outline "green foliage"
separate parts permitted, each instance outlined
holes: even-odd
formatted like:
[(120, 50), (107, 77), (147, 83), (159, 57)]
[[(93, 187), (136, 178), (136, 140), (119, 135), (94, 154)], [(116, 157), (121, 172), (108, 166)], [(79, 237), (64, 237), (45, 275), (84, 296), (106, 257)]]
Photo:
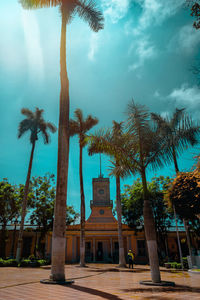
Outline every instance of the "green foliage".
[[(124, 193), (122, 195), (122, 214), (125, 222), (136, 230), (143, 230), (143, 186), (141, 181), (138, 179), (131, 185), (133, 186), (125, 185)], [(167, 177), (159, 176), (161, 177), (156, 177), (152, 178), (152, 181), (148, 183), (149, 198), (150, 198), (152, 204), (155, 221), (157, 232), (162, 232), (162, 233), (166, 232), (170, 224), (170, 218), (172, 217), (170, 213), (167, 209), (167, 205), (164, 201), (164, 194), (171, 180)]]
[(181, 219), (185, 219), (189, 221), (191, 221), (197, 219), (197, 215), (200, 214), (200, 174), (199, 169), (194, 170), (196, 171), (190, 172), (184, 172), (178, 173), (178, 174), (172, 183), (169, 189), (166, 197), (167, 197), (170, 206), (174, 205), (177, 213), (180, 217)]
[(5, 260), (1, 258), (0, 259), (0, 267), (17, 267), (18, 265), (17, 261), (14, 259), (5, 259)]

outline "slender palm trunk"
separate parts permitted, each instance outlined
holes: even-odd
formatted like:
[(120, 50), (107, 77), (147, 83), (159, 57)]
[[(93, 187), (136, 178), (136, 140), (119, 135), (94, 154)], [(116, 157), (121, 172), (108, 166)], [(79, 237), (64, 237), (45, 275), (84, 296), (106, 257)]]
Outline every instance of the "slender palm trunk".
[(50, 279), (60, 281), (65, 281), (65, 272), (64, 268), (65, 264), (65, 254), (66, 236), (65, 238), (66, 230), (66, 211), (67, 189), (68, 168), (69, 152), (69, 83), (67, 74), (66, 59), (66, 33), (67, 17), (63, 11), (62, 12), (61, 42), (60, 51), (60, 73), (61, 85), (60, 100), (59, 119), (58, 142), (58, 149), (57, 172), (57, 177), (56, 198), (54, 210), (54, 220), (52, 242), (52, 262)]
[(178, 164), (176, 154), (174, 146), (172, 146), (172, 152), (175, 169), (177, 175), (179, 171)]
[(122, 216), (121, 200), (120, 189), (120, 177), (118, 176), (116, 176), (116, 188), (117, 204), (117, 208), (118, 226), (118, 234), (119, 252), (119, 267), (126, 267), (126, 263), (124, 253), (123, 235), (122, 232), (122, 220), (121, 222)]
[(81, 144), (80, 147), (80, 152), (79, 169), (80, 183), (81, 201), (81, 223), (80, 240), (80, 266), (83, 267), (85, 266), (85, 200), (84, 191), (83, 180), (82, 163), (82, 149), (83, 151)]
[(186, 233), (187, 241), (187, 242), (189, 253), (189, 254), (191, 261), (192, 266), (193, 264), (193, 260), (192, 253), (191, 242), (189, 232), (188, 225), (188, 221), (184, 219), (183, 220)]
[(152, 208), (148, 195), (147, 184), (145, 171), (144, 167), (141, 171), (142, 181), (143, 185), (144, 201), (143, 207), (144, 223), (145, 235), (147, 243), (151, 273), (152, 282), (154, 283), (158, 283), (161, 281), (159, 265), (158, 253), (157, 248), (157, 244), (155, 226)]
[(26, 214), (27, 203), (29, 188), (31, 174), (33, 158), (35, 146), (35, 140), (32, 145), (31, 155), (30, 158), (28, 170), (25, 186), (24, 190), (24, 194), (22, 206), (21, 220), (19, 233), (17, 246), (16, 257), (17, 262), (19, 262), (21, 258), (21, 253), (23, 237), (24, 222)]

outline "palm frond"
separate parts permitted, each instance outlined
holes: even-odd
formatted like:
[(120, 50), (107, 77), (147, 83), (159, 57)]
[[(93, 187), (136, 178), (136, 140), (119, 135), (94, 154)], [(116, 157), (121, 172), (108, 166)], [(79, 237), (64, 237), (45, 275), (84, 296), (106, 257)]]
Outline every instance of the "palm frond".
[(121, 178), (125, 178), (131, 175), (132, 174), (129, 167), (125, 164), (116, 163), (116, 161), (110, 160), (111, 165), (110, 165), (108, 170), (109, 172), (109, 176), (113, 176), (115, 177), (119, 176)]
[(20, 137), (23, 136), (25, 132), (26, 132), (31, 129), (32, 125), (32, 120), (28, 119), (25, 119), (19, 123), (18, 132), (18, 138), (22, 138)]
[(80, 127), (82, 127), (82, 124), (84, 120), (82, 110), (80, 109), (76, 109), (74, 113), (76, 121), (78, 122)]
[(46, 125), (49, 130), (53, 133), (55, 133), (57, 130), (57, 128), (53, 123), (47, 122)]
[(88, 131), (93, 127), (98, 124), (98, 119), (93, 117), (90, 115), (86, 118), (86, 119), (83, 124), (83, 131), (86, 132)]
[(78, 122), (74, 120), (70, 119), (69, 124), (69, 133), (70, 137), (74, 137), (73, 136), (80, 133), (80, 127)]
[(19, 2), (25, 10), (26, 9), (34, 9), (46, 7), (53, 7), (61, 4), (62, 2), (62, 0), (19, 0)]
[(174, 113), (170, 123), (171, 127), (172, 128), (176, 128), (180, 122), (181, 120), (184, 116), (184, 114), (185, 108), (181, 109), (176, 108), (175, 112)]
[(34, 117), (34, 113), (32, 111), (27, 108), (22, 108), (21, 111), (22, 114), (24, 115), (29, 119), (33, 119)]
[(77, 12), (81, 18), (83, 18), (87, 23), (88, 21), (89, 25), (93, 31), (97, 32), (100, 30), (104, 28), (104, 18), (102, 13), (97, 7), (95, 1), (91, 0), (77, 0)]

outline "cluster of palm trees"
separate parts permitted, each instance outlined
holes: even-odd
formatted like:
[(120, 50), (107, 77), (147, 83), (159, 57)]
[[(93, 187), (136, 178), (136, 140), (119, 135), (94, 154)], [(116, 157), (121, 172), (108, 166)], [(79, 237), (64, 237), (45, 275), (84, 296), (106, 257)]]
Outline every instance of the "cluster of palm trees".
[[(113, 165), (112, 174), (116, 176), (117, 196), (117, 209), (119, 228), (119, 242), (120, 266), (125, 264), (123, 245), (121, 219), (120, 182), (120, 178), (128, 174), (134, 174), (137, 172), (141, 173), (144, 193), (144, 217), (145, 231), (148, 247), (152, 278), (152, 282), (160, 282), (160, 277), (156, 238), (153, 215), (148, 195), (146, 176), (146, 168), (151, 165), (153, 168), (162, 167), (165, 161), (172, 161), (189, 144), (195, 144), (196, 133), (199, 133), (199, 127), (192, 133), (188, 128), (190, 121), (183, 117), (183, 122), (180, 121), (181, 112), (177, 111), (176, 121), (172, 122), (154, 115), (157, 126), (152, 127), (148, 112), (145, 107), (131, 102), (128, 107), (127, 114), (128, 118), (125, 125), (125, 132), (121, 123), (114, 122), (112, 130), (107, 132), (101, 132), (91, 137), (90, 144), (90, 153), (101, 152), (107, 153), (113, 157)], [(69, 82), (67, 73), (66, 56), (66, 33), (67, 26), (75, 16), (77, 14), (86, 21), (87, 21), (92, 30), (96, 32), (104, 28), (104, 19), (102, 14), (93, 0), (19, 0), (24, 9), (37, 9), (37, 8), (58, 6), (60, 10), (62, 23), (61, 28), (60, 61), (60, 76), (61, 86), (59, 107), (58, 146), (57, 177), (56, 199), (54, 213), (54, 221), (52, 241), (52, 263), (50, 279), (56, 281), (65, 281), (65, 272), (64, 268), (65, 260), (65, 236), (66, 226), (65, 222), (66, 212), (67, 187), (68, 171), (69, 149), (69, 141), (70, 135), (79, 134), (80, 156), (81, 211), (81, 265), (84, 265), (84, 242), (85, 208), (82, 169), (82, 149), (86, 143), (85, 135), (87, 130), (96, 124), (98, 120), (88, 117), (85, 121), (80, 110), (75, 111), (76, 121), (69, 121)], [(24, 196), (21, 231), (23, 231), (23, 221), (24, 221), (28, 187), (32, 162), (31, 157)], [(164, 124), (168, 124), (174, 134), (174, 128), (176, 128), (178, 133), (182, 125), (186, 131), (185, 136), (176, 137), (170, 138), (170, 132)], [(48, 137), (45, 130), (37, 126), (37, 130), (31, 129), (31, 135), (35, 136), (35, 141), (37, 140), (37, 135), (40, 130), (44, 137)], [(32, 158), (34, 150), (35, 143), (31, 138), (32, 148)], [(45, 129), (49, 128), (54, 133), (55, 127), (47, 125)], [(28, 130), (25, 123), (22, 132)], [(18, 244), (18, 249), (20, 249), (21, 235)], [(37, 114), (41, 115), (40, 110), (36, 110)], [(175, 126), (181, 124), (180, 128)]]
[(177, 159), (182, 152), (187, 149), (189, 145), (193, 146), (198, 143), (198, 138), (200, 133), (200, 129), (199, 125), (192, 121), (191, 117), (185, 113), (185, 109), (176, 109), (171, 118), (161, 116), (154, 113), (150, 114), (148, 110), (144, 105), (136, 104), (133, 100), (128, 104), (127, 113), (127, 121), (119, 123), (113, 121), (113, 127), (109, 130), (100, 130), (95, 134), (90, 136), (89, 154), (100, 153), (108, 154), (112, 159), (112, 166), (111, 175), (116, 176), (116, 193), (117, 207), (118, 225), (119, 247), (119, 265), (124, 267), (125, 263), (123, 241), (121, 219), (120, 180), (119, 179), (132, 174), (139, 173), (141, 177), (143, 186), (143, 207), (144, 227), (148, 250), (152, 281), (155, 283), (161, 282), (159, 267), (155, 226), (154, 219), (147, 186), (146, 172), (149, 167), (155, 170), (164, 166), (165, 164), (174, 163), (176, 173), (179, 172)]

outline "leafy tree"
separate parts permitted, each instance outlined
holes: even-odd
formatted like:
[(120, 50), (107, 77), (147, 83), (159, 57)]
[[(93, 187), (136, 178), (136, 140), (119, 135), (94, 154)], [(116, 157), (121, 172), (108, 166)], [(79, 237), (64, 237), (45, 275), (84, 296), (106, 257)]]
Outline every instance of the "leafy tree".
[[(168, 249), (165, 248), (166, 243), (166, 239), (168, 228), (170, 225), (172, 216), (170, 212), (168, 211), (167, 206), (164, 200), (164, 194), (167, 188), (170, 181), (169, 177), (160, 176), (152, 178), (151, 182), (148, 182), (149, 199), (150, 199), (153, 210), (153, 215), (154, 215), (157, 238), (159, 245), (159, 249), (160, 255), (163, 250), (167, 254)], [(143, 214), (143, 187), (139, 178), (131, 186), (125, 185), (124, 193), (122, 195), (122, 214), (125, 222), (137, 232), (138, 231), (143, 230), (144, 223)]]
[(122, 232), (122, 224), (121, 220), (122, 216), (121, 201), (120, 180), (121, 178), (130, 174), (129, 170), (124, 163), (125, 157), (122, 161), (120, 152), (123, 146), (125, 149), (127, 142), (126, 136), (123, 132), (123, 127), (122, 122), (120, 123), (113, 121), (113, 125), (112, 130), (106, 130), (108, 131), (101, 130), (94, 135), (90, 135), (90, 141), (89, 154), (100, 153), (104, 153), (110, 156), (112, 159), (111, 163), (112, 163), (111, 171), (110, 175), (114, 175), (116, 179), (116, 193), (117, 207), (118, 229), (119, 255), (119, 266), (123, 268), (126, 264), (124, 253), (123, 237)]
[(75, 115), (75, 120), (70, 120), (69, 127), (70, 125), (70, 136), (78, 135), (79, 137), (79, 147), (80, 151), (79, 160), (79, 171), (80, 183), (81, 205), (81, 224), (80, 229), (81, 233), (80, 238), (80, 266), (83, 267), (85, 266), (85, 197), (84, 192), (83, 175), (82, 160), (83, 148), (86, 146), (87, 142), (86, 137), (86, 133), (94, 126), (98, 123), (98, 120), (90, 115), (85, 119), (84, 119), (82, 111), (80, 109), (76, 109), (74, 113)]
[[(77, 13), (81, 18), (87, 22), (93, 31), (97, 32), (103, 28), (104, 19), (102, 14), (96, 7), (95, 1), (91, 0), (72, 0), (68, 1), (64, 0), (20, 0), (23, 7), (27, 9), (33, 8), (38, 8), (54, 6), (59, 6), (62, 21), (61, 30), (60, 59), (60, 79), (61, 83), (60, 104), (58, 142), (58, 158), (56, 200), (55, 217), (52, 244), (52, 264), (51, 279), (63, 281), (65, 278), (64, 266), (65, 262), (65, 216), (67, 193), (68, 164), (69, 156), (69, 82), (67, 73), (66, 56), (66, 27), (72, 20)], [(56, 247), (58, 243), (61, 247)]]
[[(189, 145), (193, 146), (198, 143), (198, 137), (200, 133), (200, 127), (193, 122), (191, 117), (185, 114), (185, 109), (177, 109), (177, 107), (171, 118), (163, 117), (161, 115), (154, 113), (151, 114), (152, 118), (157, 125), (158, 130), (159, 130), (161, 135), (167, 140), (167, 144), (168, 150), (172, 151), (174, 165), (176, 173), (180, 172), (179, 171), (177, 159), (182, 153), (183, 151), (187, 149)], [(171, 162), (171, 157), (169, 161)]]
[[(44, 250), (45, 250), (41, 242), (44, 238), (47, 232), (53, 230), (53, 219), (56, 189), (55, 186), (55, 175), (47, 173), (45, 176), (34, 177), (31, 179), (32, 193), (32, 208), (30, 217), (30, 221), (32, 225), (37, 225), (36, 232), (39, 231), (40, 235), (38, 242), (37, 240), (38, 245), (36, 245), (39, 251), (43, 256), (45, 255)], [(79, 216), (79, 214), (75, 212), (73, 206), (67, 206), (66, 215), (66, 226), (76, 221)]]
[(26, 116), (26, 118), (20, 122), (18, 130), (18, 138), (20, 138), (28, 131), (30, 131), (30, 143), (32, 144), (32, 148), (30, 158), (29, 164), (26, 181), (25, 185), (24, 192), (22, 207), (21, 219), (20, 228), (17, 247), (16, 260), (19, 261), (21, 256), (21, 252), (22, 242), (24, 223), (26, 212), (29, 187), (31, 172), (34, 153), (36, 141), (38, 140), (38, 134), (41, 133), (45, 144), (48, 144), (50, 139), (48, 132), (49, 129), (53, 134), (56, 130), (56, 128), (52, 123), (46, 122), (43, 118), (42, 113), (43, 115), (43, 110), (36, 108), (35, 112), (33, 112), (27, 108), (23, 108), (21, 111), (22, 114)]
[(193, 24), (193, 27), (198, 30), (200, 27), (200, 1), (198, 0), (186, 0), (186, 3), (188, 7), (189, 7), (191, 12), (191, 16), (195, 18), (196, 19)]
[(18, 200), (15, 186), (13, 186), (9, 183), (7, 179), (6, 178), (1, 181), (0, 182), (0, 218), (1, 230), (0, 251), (0, 257), (5, 257), (6, 255), (5, 251), (6, 241), (6, 228), (8, 223), (14, 221), (15, 217), (19, 215), (20, 204)]

